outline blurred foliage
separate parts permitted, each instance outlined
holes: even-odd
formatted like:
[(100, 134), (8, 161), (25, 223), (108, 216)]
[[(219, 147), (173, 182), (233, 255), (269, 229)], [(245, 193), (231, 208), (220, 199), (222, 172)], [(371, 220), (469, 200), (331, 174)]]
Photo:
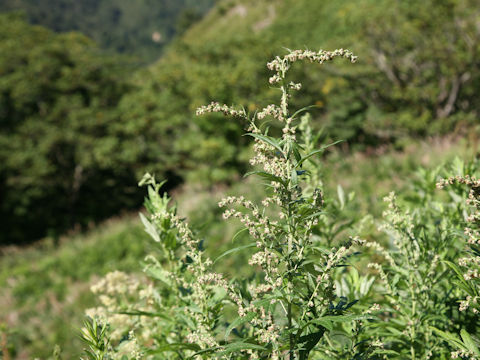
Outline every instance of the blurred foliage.
[(362, 0), (362, 7), (350, 0), (320, 2), (284, 0), (280, 2), (260, 1), (223, 1), (173, 45), (159, 62), (136, 75), (142, 90), (126, 98), (123, 114), (133, 120), (139, 131), (146, 132), (150, 127), (140, 125), (148, 119), (171, 136), (172, 142), (165, 146), (165, 151), (176, 156), (169, 157), (171, 163), (188, 170), (187, 178), (208, 183), (226, 179), (243, 168), (245, 156), (240, 124), (217, 117), (194, 118), (192, 114), (197, 106), (211, 101), (214, 94), (220, 94), (219, 102), (243, 104), (249, 112), (259, 109), (279, 95), (258, 79), (265, 78), (267, 71), (264, 64), (283, 47), (333, 48), (338, 47), (350, 48), (359, 55), (359, 64), (350, 70), (339, 64), (329, 65), (323, 73), (307, 77), (308, 67), (296, 71), (292, 77), (301, 81), (306, 89), (295, 103), (299, 107), (314, 103), (319, 108), (313, 112), (318, 127), (322, 126), (333, 139), (347, 140), (343, 148), (374, 146), (393, 142), (402, 148), (409, 137), (442, 134), (460, 130), (475, 123), (479, 108), (473, 96), (479, 85), (478, 77), (480, 32), (478, 28), (480, 9), (474, 0), (411, 2)]
[[(164, 48), (172, 39), (178, 31), (182, 32), (193, 23), (199, 20), (202, 16), (213, 4), (214, 0), (140, 0), (135, 1), (125, 0), (84, 0), (80, 1), (70, 0), (1, 0), (0, 5), (0, 12), (21, 11), (25, 13), (30, 23), (44, 26), (56, 32), (79, 31), (96, 41), (102, 48), (137, 56), (143, 62), (150, 62), (158, 59)], [(181, 23), (181, 27), (177, 26), (177, 21)]]
[(91, 221), (109, 216), (125, 207), (131, 207), (141, 202), (141, 196), (136, 189), (135, 167), (139, 163), (123, 145), (122, 137), (117, 134), (118, 117), (116, 107), (120, 99), (130, 88), (124, 77), (125, 72), (133, 68), (122, 58), (107, 57), (98, 50), (90, 40), (77, 33), (55, 34), (43, 28), (29, 25), (15, 15), (0, 15), (0, 191), (1, 195), (0, 216), (3, 230), (0, 236), (0, 244), (27, 241), (37, 238), (49, 231), (53, 235), (76, 224), (86, 225)]
[[(363, 130), (367, 134), (385, 139), (394, 139), (406, 134), (422, 135), (443, 134), (454, 130), (461, 125), (475, 122), (480, 107), (474, 97), (480, 81), (478, 56), (480, 52), (480, 7), (477, 1), (467, 0), (443, 0), (378, 2), (366, 0), (361, 12), (351, 8), (350, 13), (352, 17), (368, 17), (367, 23), (359, 29), (359, 37), (365, 40), (360, 44), (361, 50), (367, 54), (365, 68), (356, 78), (359, 82), (356, 98), (364, 98), (363, 102), (366, 107)], [(333, 98), (342, 99), (334, 94)]]
[[(477, 130), (478, 103), (474, 97), (480, 87), (479, 71), (480, 9), (475, 0), (407, 1), (340, 0), (333, 2), (298, 0), (222, 0), (198, 22), (199, 17), (211, 2), (163, 2), (166, 9), (184, 12), (171, 20), (180, 36), (172, 42), (162, 58), (152, 66), (137, 70), (124, 59), (101, 54), (88, 40), (77, 34), (54, 35), (43, 29), (26, 25), (14, 16), (2, 16), (0, 116), (1, 174), (2, 212), (16, 234), (1, 235), (10, 242), (29, 241), (50, 231), (58, 232), (77, 223), (84, 224), (122, 209), (137, 206), (140, 200), (134, 185), (144, 171), (155, 173), (158, 178), (169, 178), (171, 187), (184, 180), (211, 187), (220, 182), (229, 183), (245, 171), (249, 151), (247, 138), (241, 136), (243, 124), (217, 116), (194, 117), (196, 107), (216, 99), (227, 104), (239, 103), (250, 113), (259, 110), (279, 96), (264, 80), (268, 74), (265, 63), (283, 48), (349, 48), (359, 55), (359, 63), (351, 68), (338, 63), (326, 66), (324, 71), (307, 77), (310, 67), (294, 68), (291, 76), (304, 84), (304, 89), (293, 103), (296, 108), (315, 103), (317, 108), (312, 110), (314, 125), (334, 140), (345, 140), (341, 146), (344, 151), (359, 149), (369, 151), (376, 146), (393, 143), (399, 149), (407, 147), (411, 138), (455, 132), (464, 135), (470, 129)], [(92, 31), (113, 36), (109, 30), (134, 36), (133, 23), (152, 34), (149, 19), (158, 19), (161, 6), (148, 2), (83, 2), (67, 7), (67, 0), (63, 0), (62, 21), (47, 20), (59, 28), (91, 18), (71, 15), (95, 12), (96, 22), (74, 26), (103, 43)], [(44, 3), (22, 0), (26, 13), (43, 14)], [(117, 8), (132, 17), (120, 16), (117, 25), (105, 20)], [(14, 2), (4, 1), (5, 7), (12, 7)], [(467, 134), (475, 140), (476, 130)]]

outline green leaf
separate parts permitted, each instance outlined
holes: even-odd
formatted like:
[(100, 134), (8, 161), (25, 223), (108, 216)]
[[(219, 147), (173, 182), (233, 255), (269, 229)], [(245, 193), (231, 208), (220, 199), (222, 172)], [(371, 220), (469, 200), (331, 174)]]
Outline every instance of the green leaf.
[(233, 329), (246, 322), (250, 322), (255, 316), (255, 313), (253, 312), (249, 312), (246, 316), (242, 317), (239, 317), (232, 322), (228, 327), (225, 332), (225, 340), (229, 339), (228, 338), (228, 337)]
[(291, 173), (290, 181), (292, 186), (294, 187), (298, 185), (298, 179), (297, 172), (294, 168)]
[(311, 214), (304, 218), (306, 220), (313, 219), (311, 218), (316, 218), (323, 214), (325, 214), (327, 213), (323, 211), (319, 211), (317, 212), (316, 212), (312, 214)]
[(310, 321), (313, 323), (317, 323), (317, 321), (330, 321), (334, 323), (337, 322), (349, 322), (359, 320), (363, 320), (372, 319), (373, 317), (365, 315), (360, 315), (353, 314), (349, 315), (333, 315), (325, 316), (321, 318)]
[(299, 344), (304, 344), (304, 346), (302, 346), (302, 350), (299, 351), (300, 359), (301, 360), (307, 360), (309, 356), (308, 356), (310, 352), (320, 340), (322, 337), (325, 331), (326, 330), (322, 329), (314, 333), (306, 335), (300, 337), (299, 342)]
[(244, 229), (239, 230), (232, 238), (231, 242), (234, 242), (238, 236), (242, 233), (246, 231), (248, 231), (248, 229), (246, 228), (242, 228)]
[(477, 355), (480, 355), (479, 349), (473, 340), (468, 332), (464, 329), (462, 329), (460, 333), (462, 339), (465, 345), (468, 349), (469, 350)]
[(200, 350), (200, 349), (199, 345), (195, 344), (185, 343), (169, 343), (171, 344), (167, 344), (160, 346), (156, 347), (156, 348), (151, 350), (147, 350), (147, 354), (155, 354), (162, 353), (168, 351), (176, 351), (180, 349), (186, 349), (196, 351)]
[(251, 175), (257, 175), (270, 181), (277, 182), (283, 185), (284, 186), (286, 186), (286, 182), (281, 178), (272, 174), (268, 173), (264, 171), (253, 171), (245, 174), (244, 177), (247, 177)]
[(235, 342), (237, 343), (232, 343), (225, 346), (224, 349), (219, 355), (224, 355), (242, 350), (250, 350), (248, 349), (255, 350), (265, 350), (267, 349), (263, 346), (257, 344), (242, 342)]
[(139, 213), (140, 217), (141, 220), (145, 228), (145, 231), (152, 237), (154, 241), (159, 242), (160, 242), (160, 238), (159, 234), (158, 234), (155, 226), (141, 213)]
[(164, 269), (157, 266), (147, 266), (144, 271), (148, 275), (155, 279), (162, 281), (164, 283), (169, 286), (172, 286), (171, 279), (170, 281), (169, 273)]
[(226, 251), (215, 259), (213, 263), (215, 263), (220, 259), (227, 255), (247, 248), (256, 247), (256, 242), (252, 243), (234, 248)]
[(160, 313), (149, 312), (138, 310), (131, 310), (127, 311), (118, 311), (114, 313), (121, 314), (135, 316), (140, 316), (155, 317), (159, 317), (165, 320), (171, 321), (174, 320), (170, 317), (165, 315), (166, 314)]
[(301, 160), (301, 155), (298, 150), (298, 145), (295, 143), (293, 143), (292, 146), (292, 151), (297, 162)]
[(280, 145), (276, 139), (272, 137), (259, 134), (252, 133), (248, 133), (245, 135), (251, 136), (260, 140), (272, 146), (276, 149), (284, 156), (283, 150)]
[(459, 281), (460, 281), (464, 288), (464, 290), (470, 293), (470, 295), (475, 295), (469, 292), (473, 291), (472, 290), (470, 284), (466, 282), (461, 271), (460, 270), (457, 265), (452, 262), (444, 260), (442, 262), (449, 266), (456, 274)]
[(450, 333), (445, 332), (434, 327), (429, 328), (442, 338), (448, 342), (452, 345), (462, 350), (468, 350), (466, 346), (461, 342), (459, 338), (454, 335)]
[(324, 146), (319, 149), (313, 151), (303, 157), (296, 165), (297, 168), (307, 160), (314, 155), (324, 151), (327, 148), (343, 141), (344, 140), (340, 140), (335, 142)]
[(291, 117), (293, 119), (299, 114), (302, 112), (303, 112), (312, 108), (317, 108), (320, 106), (316, 105), (311, 105), (304, 107), (296, 111)]
[(312, 323), (313, 324), (319, 325), (325, 328), (330, 331), (334, 330), (333, 329), (333, 324), (331, 320), (329, 319), (320, 318), (318, 319), (313, 320), (308, 324)]
[(191, 359), (193, 360), (197, 359), (197, 356), (203, 354), (215, 352), (222, 348), (220, 346), (214, 347), (201, 350), (197, 352), (187, 359)]

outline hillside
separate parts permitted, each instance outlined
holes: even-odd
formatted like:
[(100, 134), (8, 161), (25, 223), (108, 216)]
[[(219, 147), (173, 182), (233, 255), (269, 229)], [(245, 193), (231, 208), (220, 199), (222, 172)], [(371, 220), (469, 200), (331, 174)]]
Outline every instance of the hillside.
[[(300, 107), (316, 104), (312, 114), (318, 127), (324, 127), (330, 138), (346, 140), (345, 149), (351, 147), (363, 149), (370, 146), (393, 143), (401, 148), (410, 138), (464, 131), (474, 123), (479, 110), (473, 94), (478, 82), (478, 70), (480, 48), (467, 39), (480, 39), (475, 22), (480, 10), (473, 1), (463, 0), (454, 4), (433, 1), (413, 2), (408, 6), (387, 1), (362, 0), (361, 4), (350, 0), (330, 2), (300, 0), (266, 1), (244, 1), (223, 1), (172, 46), (162, 59), (147, 70), (139, 73), (137, 79), (141, 89), (121, 103), (124, 116), (135, 121), (139, 133), (147, 132), (161, 142), (162, 153), (168, 154), (162, 161), (162, 166), (172, 172), (213, 182), (226, 179), (243, 166), (245, 155), (242, 151), (245, 140), (240, 137), (242, 125), (216, 116), (197, 118), (192, 116), (196, 107), (214, 100), (228, 104), (240, 104), (252, 113), (278, 97), (265, 80), (271, 75), (265, 65), (273, 56), (284, 53), (286, 48), (301, 48), (320, 49), (349, 48), (360, 57), (356, 65), (347, 67), (341, 64), (329, 64), (321, 71), (307, 77), (309, 66), (296, 70), (292, 77), (305, 85), (294, 105)], [(455, 25), (455, 18), (464, 18), (461, 28)], [(171, 141), (160, 138), (164, 132), (171, 134)], [(451, 36), (459, 41), (452, 42)]]
[[(218, 183), (228, 184), (245, 171), (249, 151), (247, 138), (241, 136), (244, 124), (217, 116), (194, 117), (195, 108), (213, 100), (245, 107), (251, 113), (260, 110), (278, 96), (266, 80), (271, 75), (264, 65), (275, 55), (284, 53), (286, 48), (350, 48), (360, 59), (354, 66), (346, 67), (341, 62), (329, 64), (320, 72), (309, 75), (310, 67), (295, 68), (291, 77), (305, 86), (292, 105), (297, 108), (315, 104), (311, 111), (316, 128), (323, 128), (331, 140), (342, 140), (344, 152), (391, 144), (400, 149), (416, 138), (454, 133), (475, 137), (479, 104), (475, 98), (479, 85), (480, 34), (475, 24), (479, 9), (472, 0), (453, 2), (412, 2), (411, 6), (385, 1), (362, 0), (360, 7), (352, 0), (329, 2), (299, 0), (265, 1), (224, 1), (220, 2), (201, 20), (170, 44), (164, 56), (150, 67), (138, 70), (122, 56), (108, 57), (78, 34), (55, 34), (29, 26), (14, 16), (2, 16), (1, 65), (0, 102), (7, 104), (0, 109), (0, 141), (4, 142), (1, 166), (6, 166), (0, 177), (0, 189), (9, 196), (1, 207), (10, 223), (17, 227), (15, 236), (1, 242), (28, 242), (47, 233), (57, 234), (75, 225), (81, 227), (124, 209), (138, 207), (139, 200), (133, 186), (146, 170), (169, 180), (169, 187), (191, 181), (211, 188)], [(54, 194), (59, 199), (38, 215), (39, 204)], [(21, 146), (33, 127), (44, 136), (30, 137), (30, 147)], [(29, 224), (37, 223), (30, 235), (25, 234), (25, 220), (30, 215)], [(141, 17), (132, 16), (137, 12), (124, 10), (139, 27)], [(33, 43), (28, 34), (46, 33)], [(105, 197), (105, 208), (100, 208), (93, 202)], [(110, 25), (110, 29), (130, 32), (127, 28)]]

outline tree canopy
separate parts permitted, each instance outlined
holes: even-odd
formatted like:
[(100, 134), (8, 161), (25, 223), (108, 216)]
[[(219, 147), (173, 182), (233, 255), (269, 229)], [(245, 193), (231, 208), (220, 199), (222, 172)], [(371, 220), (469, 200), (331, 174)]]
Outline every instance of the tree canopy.
[(122, 140), (115, 131), (115, 124), (119, 118), (116, 107), (120, 99), (130, 88), (125, 78), (125, 72), (133, 67), (122, 59), (109, 57), (102, 54), (92, 41), (77, 32), (58, 35), (44, 28), (29, 25), (16, 15), (0, 15), (0, 167), (1, 219), (3, 231), (0, 237), (0, 243), (18, 242), (44, 235), (48, 230), (54, 233), (68, 228), (78, 223), (85, 224), (92, 220), (110, 215), (121, 207), (134, 205), (141, 200), (135, 190), (135, 163), (127, 151), (120, 151)]

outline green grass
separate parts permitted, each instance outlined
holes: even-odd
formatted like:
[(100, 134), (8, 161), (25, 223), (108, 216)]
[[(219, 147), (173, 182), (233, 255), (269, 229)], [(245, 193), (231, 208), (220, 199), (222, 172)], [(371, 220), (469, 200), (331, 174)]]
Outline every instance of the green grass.
[(78, 355), (81, 350), (81, 344), (75, 336), (82, 323), (84, 309), (94, 304), (94, 299), (90, 292), (89, 287), (92, 280), (114, 270), (139, 271), (139, 261), (152, 250), (151, 244), (136, 218), (130, 216), (122, 219), (112, 220), (85, 235), (77, 235), (63, 239), (57, 248), (48, 238), (32, 248), (6, 249), (0, 261), (0, 320), (7, 324), (9, 345), (18, 359), (33, 356), (46, 358), (52, 353), (54, 344), (60, 344), (70, 356)]

